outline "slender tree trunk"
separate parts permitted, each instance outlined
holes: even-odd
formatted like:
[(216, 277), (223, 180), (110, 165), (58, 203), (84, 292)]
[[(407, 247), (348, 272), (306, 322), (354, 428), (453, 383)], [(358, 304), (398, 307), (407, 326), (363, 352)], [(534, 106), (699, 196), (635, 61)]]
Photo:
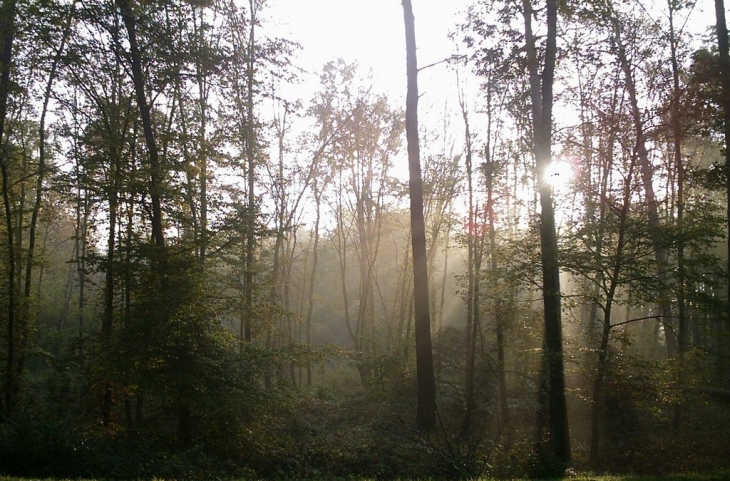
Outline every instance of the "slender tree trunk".
[[(19, 374), (22, 370), (24, 359), (23, 352), (27, 341), (28, 325), (30, 321), (32, 274), (35, 257), (37, 223), (42, 203), (46, 166), (46, 134), (45, 130), (46, 118), (53, 85), (58, 71), (58, 66), (71, 30), (72, 21), (75, 13), (76, 1), (71, 4), (70, 11), (65, 25), (61, 42), (56, 51), (54, 56), (45, 89), (38, 132), (39, 140), (38, 164), (36, 177), (35, 196), (29, 228), (23, 295), (23, 306), (21, 310), (22, 321), (21, 346), (21, 355), (18, 360), (17, 367)], [(23, 209), (20, 209), (20, 216), (23, 216)]]
[(86, 296), (86, 258), (88, 242), (88, 222), (90, 213), (89, 204), (89, 195), (88, 190), (83, 189), (83, 197), (80, 176), (80, 159), (77, 158), (77, 183), (76, 228), (75, 238), (76, 246), (76, 271), (78, 282), (77, 316), (78, 336), (78, 350), (79, 362), (83, 364), (85, 349), (84, 338), (85, 318)]
[(43, 185), (46, 171), (46, 133), (45, 128), (47, 111), (52, 91), (53, 84), (57, 75), (58, 67), (66, 44), (70, 35), (72, 22), (75, 15), (76, 0), (74, 0), (65, 25), (62, 40), (55, 53), (46, 84), (38, 131), (39, 141), (38, 163), (35, 192), (35, 200), (31, 216), (31, 220), (29, 228), (29, 241), (26, 262), (25, 275), (24, 296), (26, 300), (30, 297), (32, 271), (34, 259), (36, 238), (36, 228), (42, 202)]
[[(679, 364), (679, 389), (684, 390), (684, 355), (688, 338), (686, 312), (685, 291), (685, 254), (683, 230), (684, 226), (684, 192), (685, 176), (682, 155), (682, 132), (679, 103), (681, 94), (680, 89), (677, 50), (678, 40), (674, 24), (675, 0), (668, 0), (670, 31), (670, 42), (673, 88), (671, 102), (671, 123), (674, 160), (677, 178), (676, 220), (679, 237), (677, 241), (677, 293), (678, 329), (677, 352)], [(684, 408), (682, 402), (677, 402), (674, 407), (673, 428), (678, 431), (682, 424)]]
[(340, 286), (343, 298), (343, 315), (348, 332), (356, 352), (358, 349), (358, 340), (356, 335), (352, 328), (351, 318), (349, 308), (349, 297), (347, 289), (347, 236), (345, 231), (342, 198), (342, 179), (340, 178), (338, 183), (337, 204), (335, 211), (337, 226), (335, 234), (337, 240), (333, 242), (338, 255), (340, 280)]
[(538, 74), (538, 66), (536, 40), (532, 31), (532, 22), (533, 9), (529, 0), (523, 0), (525, 31), (530, 78), (533, 124), (533, 146), (538, 175), (538, 187), (541, 210), (540, 217), (540, 233), (545, 325), (545, 342), (549, 387), (548, 397), (549, 407), (548, 422), (553, 451), (556, 457), (564, 462), (569, 462), (571, 457), (569, 431), (565, 393), (565, 380), (563, 362), (561, 314), (561, 299), (556, 228), (551, 186), (544, 174), (551, 164), (553, 88), (553, 83), (556, 54), (557, 24), (557, 0), (547, 0), (547, 32), (545, 58), (542, 74)]
[[(605, 154), (601, 152), (605, 159), (599, 166), (600, 181), (599, 192), (599, 197), (597, 202), (598, 214), (596, 221), (596, 233), (594, 239), (595, 276), (592, 282), (593, 286), (587, 344), (589, 348), (588, 354), (592, 356), (595, 334), (596, 321), (601, 321), (603, 326), (598, 348), (597, 372), (593, 382), (593, 389), (591, 401), (591, 434), (589, 458), (594, 465), (598, 463), (600, 454), (599, 449), (601, 398), (607, 359), (607, 350), (611, 325), (611, 316), (616, 287), (617, 270), (621, 268), (619, 257), (623, 249), (623, 241), (619, 240), (613, 274), (604, 304), (601, 303), (601, 286), (605, 286), (606, 270), (610, 267), (605, 265), (604, 239), (607, 222), (606, 217), (610, 202), (611, 173), (614, 169), (614, 145), (616, 133), (616, 128), (612, 124), (606, 144)], [(629, 205), (626, 196), (630, 191), (630, 179), (625, 184), (624, 203), (621, 210), (619, 231), (621, 239), (624, 234)], [(610, 113), (615, 114), (617, 96), (613, 93)], [(598, 315), (598, 308), (602, 308), (602, 320)], [(632, 158), (632, 171), (636, 161)]]
[(437, 332), (441, 332), (443, 327), (444, 313), (447, 279), (449, 264), (450, 241), (451, 233), (451, 226), (449, 225), (447, 229), (444, 250), (444, 260), (443, 275), (441, 280), (441, 284), (439, 306), (439, 314), (437, 328)]
[(476, 244), (477, 231), (474, 201), (473, 170), (473, 157), (471, 133), (466, 104), (464, 99), (460, 97), (459, 101), (465, 126), (466, 164), (468, 199), (467, 254), (467, 307), (465, 373), (465, 413), (461, 431), (463, 435), (469, 432), (472, 415), (475, 406), (474, 379), (479, 312), (478, 306), (479, 296), (477, 259), (478, 255)]
[[(619, 227), (615, 257), (609, 276), (605, 302), (600, 344), (598, 355), (597, 373), (593, 385), (591, 412), (591, 427), (590, 460), (593, 464), (597, 464), (599, 460), (599, 435), (601, 403), (601, 397), (605, 375), (608, 368), (608, 345), (610, 336), (612, 311), (624, 263), (624, 255), (626, 244), (626, 232), (631, 201), (633, 177), (636, 160), (635, 155), (632, 159), (624, 185), (623, 202), (619, 216)], [(607, 192), (605, 189), (602, 193), (602, 204), (610, 202), (607, 196)], [(609, 162), (609, 170), (612, 166), (612, 162)], [(603, 276), (601, 284), (605, 285)], [(598, 264), (602, 270), (602, 264)]]
[(644, 187), (647, 204), (648, 224), (653, 233), (656, 254), (657, 274), (662, 291), (658, 303), (662, 318), (668, 355), (672, 357), (677, 351), (677, 339), (673, 327), (673, 316), (667, 291), (668, 253), (666, 248), (662, 246), (656, 234), (660, 226), (658, 204), (653, 185), (653, 167), (648, 156), (648, 150), (646, 146), (646, 136), (638, 103), (638, 98), (631, 65), (626, 53), (621, 34), (621, 27), (618, 19), (614, 17), (609, 20), (613, 23), (614, 39), (617, 45), (616, 53), (622, 70), (627, 91), (628, 91), (632, 118), (636, 137), (636, 150), (640, 164), (640, 171)]
[(398, 322), (396, 340), (396, 345), (403, 348), (403, 360), (408, 360), (408, 341), (410, 325), (410, 319), (411, 313), (408, 307), (412, 305), (412, 277), (410, 265), (412, 265), (411, 258), (411, 250), (406, 247), (403, 259), (401, 277), (396, 298), (398, 302)]
[[(101, 333), (104, 350), (110, 350), (114, 313), (114, 296), (115, 262), (118, 198), (121, 170), (117, 149), (112, 149), (116, 152), (112, 153), (113, 160), (112, 171), (113, 179), (108, 192), (109, 200), (109, 230), (107, 242), (107, 263), (105, 275), (104, 308)], [(104, 397), (102, 405), (102, 416), (104, 423), (108, 424), (111, 420), (112, 394), (110, 383), (106, 383), (104, 390)]]
[[(286, 200), (283, 183), (284, 160), (283, 149), (283, 129), (279, 128), (278, 135), (279, 147), (278, 174), (273, 186), (275, 205), (275, 227), (276, 231), (271, 272), (269, 297), (272, 305), (278, 307), (278, 312), (274, 326), (278, 333), (278, 347), (283, 347), (284, 342), (283, 337), (285, 318), (289, 318), (283, 303), (283, 286), (284, 278), (281, 259), (283, 257), (284, 241), (285, 219)], [(282, 371), (282, 366), (279, 362), (277, 370)], [(276, 324), (279, 324), (278, 329), (276, 329)]]
[[(486, 144), (484, 150), (484, 161), (483, 165), (487, 196), (486, 205), (485, 205), (490, 258), (490, 269), (495, 274), (498, 268), (494, 205), (494, 185), (498, 167), (493, 155), (492, 146), (494, 108), (493, 103), (493, 85), (491, 79), (487, 85), (487, 115)], [(493, 314), (495, 322), (495, 330), (497, 345), (497, 374), (500, 396), (500, 409), (502, 429), (509, 423), (508, 397), (507, 393), (504, 331), (507, 312), (505, 296), (498, 299), (494, 296)]]
[(429, 300), (425, 228), (423, 213), (423, 200), (418, 129), (418, 91), (417, 76), (418, 72), (416, 50), (414, 19), (411, 0), (402, 0), (406, 35), (408, 85), (406, 111), (406, 127), (409, 163), (409, 183), (414, 277), (414, 298), (418, 388), (418, 405), (416, 423), (418, 429), (426, 431), (434, 429), (436, 421), (436, 393), (430, 325)]
[[(727, 229), (728, 233), (727, 258), (727, 264), (728, 272), (730, 272), (730, 52), (724, 2), (724, 0), (715, 0), (716, 22), (716, 28), (722, 84), (722, 107), (724, 123), (724, 142), (726, 177), (727, 205)], [(730, 334), (730, 277), (727, 280), (727, 305), (726, 334)], [(725, 357), (730, 359), (730, 343), (726, 343)]]
[(208, 108), (208, 79), (202, 66), (204, 51), (201, 47), (205, 37), (205, 31), (203, 27), (204, 19), (204, 8), (199, 8), (200, 22), (196, 26), (199, 44), (196, 59), (196, 73), (199, 95), (200, 124), (198, 135), (199, 151), (198, 158), (198, 177), (200, 192), (199, 258), (201, 265), (205, 264), (209, 240), (208, 229), (208, 158), (209, 152), (207, 136)]
[(21, 134), (22, 163), (18, 176), (20, 180), (15, 182), (20, 186), (16, 201), (14, 229), (15, 238), (14, 242), (16, 258), (14, 262), (16, 269), (14, 278), (16, 282), (13, 289), (17, 300), (15, 304), (16, 310), (15, 314), (16, 334), (15, 344), (16, 348), (16, 359), (15, 363), (16, 379), (21, 380), (28, 338), (29, 307), (23, 294), (22, 286), (23, 282), (23, 243), (24, 225), (26, 206), (26, 183), (25, 179), (29, 178), (28, 168), (29, 156), (28, 147), (25, 142), (25, 135)]
[(15, 313), (16, 309), (15, 274), (15, 246), (13, 242), (12, 207), (9, 192), (11, 182), (8, 161), (8, 152), (5, 140), (7, 136), (6, 123), (8, 101), (10, 94), (10, 72), (12, 64), (12, 55), (15, 32), (16, 0), (5, 0), (0, 8), (0, 32), (2, 44), (0, 51), (0, 172), (2, 176), (2, 191), (7, 241), (7, 271), (8, 281), (7, 304), (7, 365), (6, 370), (4, 408), (2, 414), (6, 416), (12, 413), (19, 382), (16, 378), (16, 350)]
[[(313, 311), (316, 276), (318, 264), (319, 228), (320, 224), (321, 204), (321, 195), (317, 181), (315, 178), (313, 187), (313, 191), (315, 199), (316, 209), (316, 217), (313, 232), (312, 265), (308, 288), (308, 302), (306, 318), (306, 340), (307, 346), (311, 346), (311, 326)], [(308, 359), (306, 368), (307, 370), (307, 386), (310, 387), (312, 382), (312, 372), (311, 363)]]
[[(509, 420), (508, 398), (506, 377), (505, 342), (504, 336), (505, 324), (505, 319), (507, 312), (505, 305), (505, 299), (501, 298), (494, 301), (494, 309), (495, 325), (497, 345), (497, 373), (500, 396), (500, 402), (501, 424), (503, 428), (508, 424)], [(496, 166), (491, 154), (489, 147), (486, 148), (487, 156), (485, 164), (486, 168), (485, 171), (487, 194), (487, 215), (491, 268), (492, 272), (496, 272), (498, 268), (498, 262), (496, 252), (496, 239), (493, 190), (494, 190), (494, 178)]]
[(250, 18), (248, 45), (248, 57), (246, 75), (246, 90), (247, 94), (246, 109), (246, 137), (245, 148), (247, 165), (248, 209), (246, 232), (246, 250), (244, 274), (244, 313), (243, 342), (250, 343), (252, 339), (253, 303), (254, 251), (256, 246), (255, 237), (257, 209), (255, 190), (255, 175), (257, 144), (257, 133), (254, 123), (254, 93), (255, 57), (256, 53), (255, 44), (256, 39), (255, 30), (257, 19), (257, 7), (256, 0), (249, 0)]
[(136, 33), (137, 22), (130, 0), (116, 0), (116, 4), (120, 10), (128, 35), (132, 76), (138, 106), (149, 157), (150, 173), (150, 181), (149, 188), (152, 207), (152, 235), (153, 243), (159, 247), (165, 247), (165, 240), (163, 228), (161, 203), (162, 187), (161, 171), (158, 148), (154, 133), (151, 115), (151, 108), (148, 103), (145, 91), (145, 82), (141, 56)]
[(363, 186), (362, 190), (356, 193), (356, 215), (357, 229), (360, 248), (359, 253), (359, 274), (360, 290), (356, 321), (357, 350), (361, 359), (357, 366), (363, 386), (367, 386), (370, 375), (370, 371), (367, 361), (370, 351), (370, 338), (367, 331), (368, 319), (368, 309), (369, 300), (372, 294), (371, 264), (369, 260), (370, 246), (371, 239), (366, 225), (365, 204), (369, 200), (362, 197), (369, 188)]
[[(115, 0), (120, 11), (128, 34), (132, 75), (137, 105), (139, 110), (145, 142), (147, 148), (150, 172), (149, 190), (152, 207), (152, 242), (161, 251), (155, 261), (165, 263), (165, 254), (164, 249), (166, 244), (164, 232), (161, 203), (162, 193), (162, 171), (159, 158), (159, 152), (151, 116), (151, 107), (147, 101), (142, 61), (136, 34), (137, 20), (130, 0)], [(185, 448), (191, 445), (193, 425), (192, 418), (189, 407), (181, 404), (178, 414), (178, 439)], [(139, 422), (142, 416), (143, 393), (140, 393), (137, 399), (137, 417)], [(162, 284), (162, 290), (170, 287), (166, 277)]]

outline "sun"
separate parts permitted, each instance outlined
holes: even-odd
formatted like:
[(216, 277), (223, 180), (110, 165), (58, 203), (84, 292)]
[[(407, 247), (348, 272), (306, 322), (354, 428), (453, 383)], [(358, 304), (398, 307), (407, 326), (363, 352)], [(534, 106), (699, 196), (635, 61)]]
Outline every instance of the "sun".
[(566, 187), (570, 183), (574, 176), (573, 166), (569, 162), (557, 160), (559, 161), (552, 161), (545, 173), (548, 183), (555, 189), (561, 189)]

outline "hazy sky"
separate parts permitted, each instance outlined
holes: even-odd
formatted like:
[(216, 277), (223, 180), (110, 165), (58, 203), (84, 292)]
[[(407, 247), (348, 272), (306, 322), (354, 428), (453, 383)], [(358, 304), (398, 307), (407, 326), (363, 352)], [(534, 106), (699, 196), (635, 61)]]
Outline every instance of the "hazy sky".
[[(405, 91), (405, 43), (402, 5), (400, 0), (270, 0), (266, 12), (270, 19), (267, 28), (274, 27), (277, 34), (299, 42), (303, 48), (296, 60), (299, 66), (318, 73), (326, 62), (341, 57), (349, 62), (357, 60), (363, 69), (372, 68), (377, 89), (391, 91), (398, 96), (400, 91)], [(470, 0), (413, 0), (419, 60), (419, 65), (425, 65), (442, 59), (453, 53), (453, 45), (446, 37), (460, 18), (457, 13), (465, 8)]]
[[(327, 61), (340, 57), (348, 61), (357, 60), (363, 68), (372, 68), (377, 87), (396, 92), (405, 89), (405, 46), (402, 5), (400, 0), (269, 0), (266, 5), (266, 30), (299, 42), (303, 47), (296, 60), (298, 65), (317, 74)], [(423, 66), (445, 58), (454, 51), (454, 45), (446, 36), (454, 28), (456, 23), (464, 19), (463, 11), (475, 0), (412, 0), (415, 14), (419, 65)], [(690, 29), (697, 33), (714, 21), (714, 9), (711, 1), (698, 2), (692, 14)], [(655, 1), (645, 1), (647, 14), (657, 8), (664, 9), (664, 2)], [(421, 78), (427, 88), (429, 79), (434, 73), (429, 72)], [(652, 13), (660, 18), (664, 13)]]

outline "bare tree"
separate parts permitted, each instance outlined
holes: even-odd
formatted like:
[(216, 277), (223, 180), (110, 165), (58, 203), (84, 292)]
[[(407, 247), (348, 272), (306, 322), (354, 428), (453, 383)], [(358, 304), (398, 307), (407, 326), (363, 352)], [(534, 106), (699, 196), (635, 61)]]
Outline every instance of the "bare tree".
[(423, 211), (423, 191), (421, 173), (418, 128), (418, 85), (417, 81), (418, 69), (417, 62), (414, 17), (410, 0), (402, 0), (406, 35), (408, 88), (406, 102), (406, 131), (408, 147), (411, 227), (413, 258), (415, 324), (418, 388), (418, 404), (416, 424), (420, 430), (431, 430), (436, 426), (436, 408), (435, 383), (430, 325), (429, 298), (425, 226)]

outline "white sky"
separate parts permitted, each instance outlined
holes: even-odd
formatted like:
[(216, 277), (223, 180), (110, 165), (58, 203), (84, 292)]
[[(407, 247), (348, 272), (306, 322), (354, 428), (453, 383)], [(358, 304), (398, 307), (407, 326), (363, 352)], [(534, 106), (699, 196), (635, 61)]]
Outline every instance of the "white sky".
[[(376, 90), (389, 92), (394, 96), (405, 94), (405, 46), (402, 4), (400, 0), (268, 0), (263, 13), (266, 35), (284, 37), (299, 42), (303, 48), (297, 55), (296, 64), (310, 72), (312, 78), (306, 80), (307, 88), (301, 87), (302, 95), (311, 95), (319, 72), (326, 62), (341, 57), (347, 62), (358, 61), (363, 72), (372, 69)], [(464, 20), (464, 9), (475, 0), (412, 0), (415, 15), (419, 67), (442, 60), (454, 52), (454, 44), (446, 37), (457, 23)], [(693, 11), (689, 29), (697, 33), (703, 32), (707, 25), (714, 23), (714, 3), (708, 0), (700, 0)], [(447, 68), (441, 66), (433, 69), (441, 72), (424, 71), (419, 77), (422, 94), (439, 87)], [(645, 0), (647, 14), (654, 9), (665, 10), (662, 0)], [(453, 80), (453, 73), (448, 76)]]
[[(376, 91), (389, 92), (392, 97), (405, 96), (405, 36), (401, 0), (269, 0), (264, 14), (270, 19), (265, 23), (267, 33), (285, 37), (300, 43), (303, 48), (295, 60), (297, 65), (310, 71), (316, 80), (324, 64), (339, 57), (348, 62), (357, 61), (365, 74), (371, 68)], [(469, 4), (471, 0), (412, 0), (415, 15), (419, 65), (423, 66), (444, 59), (455, 50), (447, 35), (462, 18), (457, 14)], [(434, 67), (445, 73), (446, 67)]]

